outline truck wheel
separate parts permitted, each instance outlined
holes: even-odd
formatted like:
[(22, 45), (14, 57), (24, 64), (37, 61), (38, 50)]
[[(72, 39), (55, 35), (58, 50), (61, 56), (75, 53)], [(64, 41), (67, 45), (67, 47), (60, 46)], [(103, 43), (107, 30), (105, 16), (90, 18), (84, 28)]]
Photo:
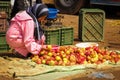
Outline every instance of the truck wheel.
[(81, 8), (83, 7), (86, 0), (54, 0), (54, 4), (56, 8), (61, 12), (59, 13), (72, 14), (76, 14), (80, 9)]

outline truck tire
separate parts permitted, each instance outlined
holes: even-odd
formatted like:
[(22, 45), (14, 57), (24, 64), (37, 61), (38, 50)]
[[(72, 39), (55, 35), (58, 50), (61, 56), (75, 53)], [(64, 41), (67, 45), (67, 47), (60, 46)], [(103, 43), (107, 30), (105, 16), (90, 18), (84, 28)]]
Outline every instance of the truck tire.
[(59, 13), (72, 14), (77, 14), (75, 13), (79, 12), (80, 8), (82, 8), (83, 7), (86, 0), (54, 0), (54, 4), (56, 8), (61, 12)]

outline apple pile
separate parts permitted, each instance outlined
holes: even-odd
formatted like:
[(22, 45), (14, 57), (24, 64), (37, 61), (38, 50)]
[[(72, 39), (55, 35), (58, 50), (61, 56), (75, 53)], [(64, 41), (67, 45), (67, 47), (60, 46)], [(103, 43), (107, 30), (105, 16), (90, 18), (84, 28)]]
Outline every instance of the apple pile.
[(105, 49), (101, 49), (97, 46), (89, 47), (85, 48), (81, 48), (70, 46), (60, 46), (59, 48), (55, 48), (53, 49), (52, 45), (48, 45), (47, 49), (42, 49), (38, 55), (32, 55), (31, 57), (32, 61), (36, 62), (38, 64), (44, 64), (53, 66), (54, 65), (58, 65), (67, 66), (71, 65), (86, 64), (88, 63), (93, 64), (95, 63), (98, 64), (102, 63), (106, 61), (109, 61), (113, 63), (118, 63), (116, 62), (120, 61), (120, 55), (118, 53), (111, 51), (109, 51)]

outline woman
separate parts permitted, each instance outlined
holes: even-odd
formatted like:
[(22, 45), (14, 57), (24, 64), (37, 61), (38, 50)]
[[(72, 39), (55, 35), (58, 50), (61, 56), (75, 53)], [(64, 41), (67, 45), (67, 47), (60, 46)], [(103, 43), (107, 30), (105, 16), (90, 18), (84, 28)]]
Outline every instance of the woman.
[(47, 17), (48, 13), (48, 9), (46, 5), (42, 4), (36, 4), (33, 6), (28, 8), (27, 10), (23, 11), (20, 12), (16, 14), (16, 16), (12, 18), (10, 24), (11, 22), (10, 27), (6, 33), (6, 40), (8, 44), (11, 48), (16, 50), (18, 53), (19, 54), (20, 54), (25, 57), (27, 57), (29, 53), (34, 54), (39, 54), (39, 53), (41, 49), (42, 48), (46, 48), (46, 45), (43, 45), (44, 41), (45, 41), (45, 37), (43, 33), (43, 31), (40, 25), (41, 22), (44, 22), (46, 17)]

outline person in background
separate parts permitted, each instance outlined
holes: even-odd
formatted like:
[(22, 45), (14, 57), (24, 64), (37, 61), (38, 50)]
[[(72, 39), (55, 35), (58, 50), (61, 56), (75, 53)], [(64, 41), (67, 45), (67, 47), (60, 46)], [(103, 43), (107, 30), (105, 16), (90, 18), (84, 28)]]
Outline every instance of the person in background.
[(25, 4), (24, 0), (14, 0), (14, 4), (12, 4), (13, 8), (12, 6), (11, 14), (11, 18), (9, 19), (12, 19), (16, 14), (17, 13), (20, 11), (26, 10), (25, 9), (29, 6)]
[(42, 4), (35, 4), (34, 6), (30, 6), (30, 7), (23, 11), (18, 12), (15, 16), (15, 17), (12, 18), (10, 22), (11, 23), (9, 28), (6, 33), (6, 40), (9, 46), (17, 52), (16, 54), (20, 56), (27, 57), (28, 57), (29, 54), (39, 54), (39, 53), (42, 48), (46, 48), (47, 45), (44, 45), (45, 40), (45, 36), (43, 32), (43, 29), (41, 27), (41, 23), (45, 23), (44, 22), (48, 14), (48, 9), (46, 5)]
[(42, 3), (42, 0), (28, 0), (30, 4), (30, 6), (34, 6), (33, 5), (38, 3)]
[(23, 11), (24, 10), (30, 6), (34, 6), (32, 5), (42, 3), (42, 0), (11, 0), (11, 10), (12, 8), (11, 13), (11, 20), (16, 14), (17, 13), (20, 11)]

